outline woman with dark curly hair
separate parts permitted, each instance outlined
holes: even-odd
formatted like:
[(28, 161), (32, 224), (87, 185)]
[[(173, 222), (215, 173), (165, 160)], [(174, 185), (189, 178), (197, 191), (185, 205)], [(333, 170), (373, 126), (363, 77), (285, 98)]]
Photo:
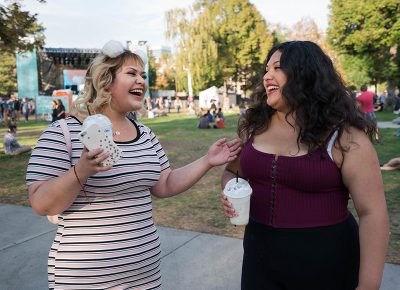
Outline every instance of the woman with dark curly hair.
[[(242, 177), (248, 180), (253, 190), (250, 208), (250, 219), (245, 231), (242, 276), (242, 289), (330, 290), (379, 289), (382, 275), (389, 234), (387, 210), (378, 158), (374, 147), (376, 127), (370, 119), (366, 119), (357, 108), (356, 102), (336, 71), (331, 60), (318, 45), (308, 41), (292, 41), (275, 46), (267, 56), (262, 82), (252, 96), (252, 104), (239, 121), (238, 134), (244, 144), (240, 156), (228, 164), (222, 176), (222, 187), (238, 173)], [(222, 204), (227, 217), (235, 217), (237, 213), (222, 193)], [(359, 226), (347, 207), (351, 196), (359, 219)]]

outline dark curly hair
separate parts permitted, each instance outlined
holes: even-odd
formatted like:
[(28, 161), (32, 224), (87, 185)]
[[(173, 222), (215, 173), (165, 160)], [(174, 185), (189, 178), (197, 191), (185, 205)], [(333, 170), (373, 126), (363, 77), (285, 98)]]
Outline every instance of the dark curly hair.
[[(342, 79), (335, 69), (331, 60), (316, 43), (308, 41), (290, 41), (278, 45), (271, 49), (264, 64), (264, 68), (273, 54), (277, 51), (281, 51), (280, 66), (288, 79), (282, 90), (282, 97), (290, 109), (286, 116), (286, 121), (290, 115), (294, 115), (299, 129), (298, 144), (302, 143), (309, 145), (309, 153), (326, 144), (328, 137), (333, 131), (338, 130), (338, 141), (345, 130), (352, 126), (364, 131), (369, 137), (372, 142), (376, 141), (376, 124), (365, 117), (357, 108), (356, 101), (351, 95), (350, 90), (346, 88)], [(261, 81), (250, 98), (251, 103), (249, 108), (239, 120), (238, 127), (238, 135), (244, 142), (252, 135), (257, 135), (268, 129), (272, 116), (276, 111), (267, 104), (267, 95), (262, 81), (265, 70), (260, 77)], [(341, 150), (347, 150), (338, 142)]]

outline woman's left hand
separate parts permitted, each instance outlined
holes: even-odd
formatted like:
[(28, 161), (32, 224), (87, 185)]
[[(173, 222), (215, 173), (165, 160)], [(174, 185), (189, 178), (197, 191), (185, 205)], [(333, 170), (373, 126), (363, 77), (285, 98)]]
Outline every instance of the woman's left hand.
[(229, 142), (225, 142), (228, 140), (225, 138), (219, 140), (212, 145), (208, 151), (207, 155), (207, 159), (210, 166), (217, 166), (222, 165), (235, 159), (236, 159), (241, 149), (241, 139), (237, 138)]

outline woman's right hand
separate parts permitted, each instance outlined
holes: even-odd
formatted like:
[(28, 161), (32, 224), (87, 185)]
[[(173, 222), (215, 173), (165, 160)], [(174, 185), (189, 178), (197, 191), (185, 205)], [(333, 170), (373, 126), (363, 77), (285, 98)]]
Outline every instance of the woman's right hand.
[(226, 216), (229, 218), (233, 218), (238, 216), (234, 209), (232, 205), (228, 200), (226, 196), (222, 191), (221, 193), (221, 199), (220, 197), (222, 207), (224, 211)]
[(91, 150), (87, 150), (85, 147), (82, 152), (81, 156), (79, 160), (75, 166), (76, 171), (82, 183), (83, 183), (91, 176), (99, 172), (110, 170), (112, 167), (112, 165), (103, 166), (102, 163), (104, 161), (111, 155), (102, 148), (98, 148)]

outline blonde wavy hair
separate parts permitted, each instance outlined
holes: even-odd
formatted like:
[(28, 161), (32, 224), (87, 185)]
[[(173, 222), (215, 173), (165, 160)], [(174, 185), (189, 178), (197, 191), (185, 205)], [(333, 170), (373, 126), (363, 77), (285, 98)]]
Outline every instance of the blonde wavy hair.
[(86, 75), (84, 87), (83, 91), (81, 91), (77, 99), (73, 103), (71, 109), (71, 114), (74, 115), (85, 116), (102, 112), (105, 106), (110, 105), (112, 97), (111, 93), (108, 91), (115, 78), (117, 71), (128, 61), (132, 60), (144, 69), (145, 65), (142, 59), (136, 54), (128, 50), (124, 50), (124, 52), (118, 56), (112, 58), (103, 54), (102, 53), (95, 57), (89, 65)]

